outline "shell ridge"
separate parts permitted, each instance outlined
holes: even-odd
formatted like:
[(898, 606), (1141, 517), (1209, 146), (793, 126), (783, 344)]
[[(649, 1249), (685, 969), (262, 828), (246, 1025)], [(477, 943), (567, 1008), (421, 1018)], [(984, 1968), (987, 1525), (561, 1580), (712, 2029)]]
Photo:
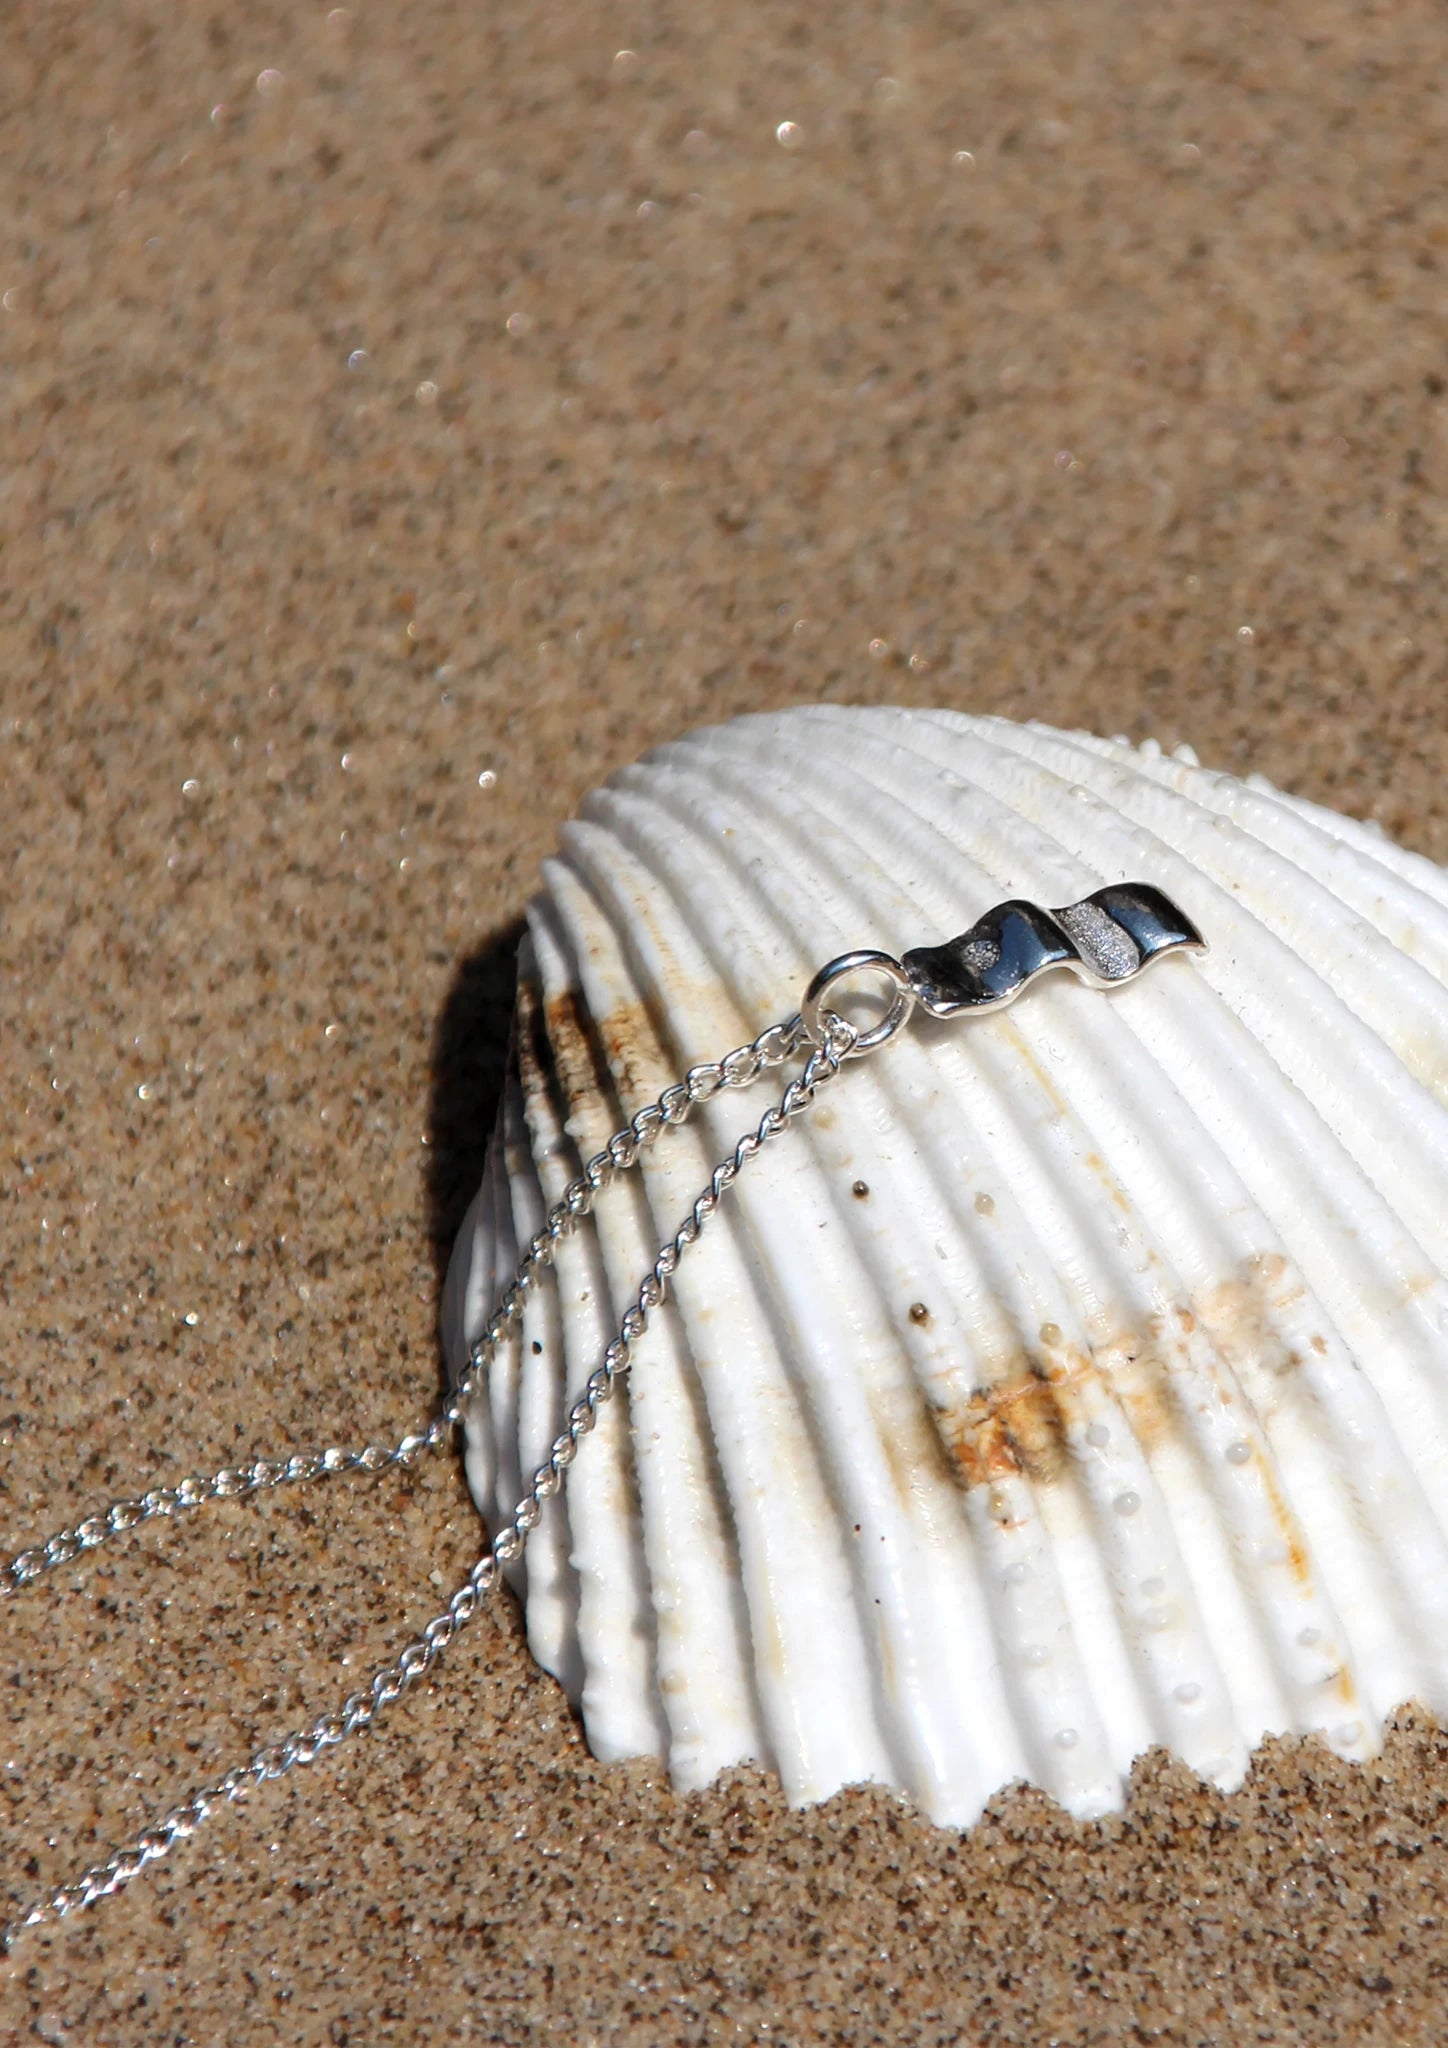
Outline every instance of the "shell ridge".
[[(561, 1495), (545, 1503), (528, 1548), (509, 1574), (523, 1604), (528, 1643), (538, 1661), (559, 1680), (574, 1702), (582, 1698), (583, 1671), (578, 1643), (577, 1582), (570, 1563), (572, 1545), (570, 1513)], [(523, 1488), (522, 1473), (541, 1461), (539, 1407), (546, 1401), (555, 1415), (562, 1405), (554, 1390), (562, 1375), (563, 1330), (556, 1285), (531, 1289), (524, 1301), (522, 1317), (509, 1344), (511, 1401), (506, 1476), (501, 1472), (495, 1526), (504, 1526)], [(509, 1193), (513, 1207), (514, 1244), (526, 1242), (542, 1222), (548, 1199), (527, 1145), (516, 1141), (509, 1149)], [(508, 1077), (503, 1108), (509, 1130), (523, 1133), (527, 1117), (517, 1079)], [(523, 1171), (519, 1155), (533, 1171)], [(491, 1313), (491, 1299), (482, 1313)]]
[[(706, 1783), (727, 1763), (766, 1756), (767, 1748), (751, 1666), (734, 1530), (713, 1439), (704, 1423), (698, 1364), (676, 1300), (666, 1299), (654, 1316), (628, 1381), (630, 1442), (637, 1471), (643, 1550), (654, 1622), (654, 1662), (671, 1768), (682, 1783)], [(597, 1105), (577, 1129), (581, 1155), (601, 1151), (624, 1117), (613, 1089), (614, 1063), (590, 1026), (621, 1015), (617, 991), (634, 987), (606, 908), (566, 867), (554, 874), (553, 912), (574, 938), (570, 960), (579, 961), (578, 932), (589, 926), (588, 967), (569, 982), (569, 1001), (555, 1003), (555, 1030), (570, 1046), (554, 1070), (588, 1065)], [(615, 1303), (626, 1299), (655, 1258), (665, 1228), (651, 1204), (649, 1186), (641, 1173), (615, 1184), (582, 1229), (595, 1241)], [(669, 1064), (635, 1004), (630, 1029), (635, 1068)], [(575, 1082), (575, 1119), (584, 1118), (587, 1096)]]
[[(811, 970), (797, 943), (791, 951), (790, 937), (756, 930), (712, 929), (710, 915), (712, 893), (705, 880), (682, 892), (669, 869), (674, 849), (660, 845), (655, 779), (666, 771), (662, 746), (645, 783), (638, 768), (620, 771), (596, 796), (588, 827), (598, 837), (579, 842), (579, 853), (595, 883), (608, 864), (624, 857), (639, 871), (631, 880), (629, 902), (614, 898), (614, 924), (630, 928), (642, 876), (649, 878), (676, 922), (663, 946), (653, 916), (627, 931), (625, 944), (632, 973), (651, 990), (661, 1013), (672, 981), (686, 987), (691, 1001), (681, 1014), (670, 1015), (669, 1048), (675, 1067), (665, 1078), (672, 1081), (689, 1064), (714, 1058), (795, 1007), (798, 988)], [(747, 985), (738, 978), (745, 938), (767, 951), (769, 965), (762, 973), (755, 961)], [(687, 934), (687, 947), (679, 947), (680, 933)]]
[[(599, 1414), (586, 1466), (581, 1458), (570, 1483), (568, 1524), (584, 1679), (580, 1703), (591, 1741), (605, 1757), (664, 1753), (667, 1725), (656, 1683), (655, 1623), (636, 1474), (630, 1455), (630, 1390), (626, 1382)], [(538, 1133), (541, 1190), (545, 1205), (559, 1199), (580, 1164), (579, 1080), (560, 1060), (549, 1027), (576, 981), (576, 964), (565, 922), (553, 897), (530, 905), (529, 926), (536, 954), (545, 1044), (525, 1111)], [(537, 1291), (568, 1305), (561, 1379), (567, 1391), (551, 1419), (538, 1403), (536, 1441), (524, 1447), (521, 1403), (516, 1420), (520, 1464), (538, 1464), (562, 1421), (565, 1404), (580, 1395), (584, 1381), (616, 1329), (619, 1306), (600, 1231), (575, 1231), (564, 1238)], [(524, 1372), (534, 1361), (526, 1309)], [(605, 1121), (615, 1110), (606, 1099), (600, 1105)]]
[[(499, 1227), (495, 1212), (495, 1176), (491, 1167), (499, 1148), (496, 1122), (492, 1146), (478, 1191), (466, 1214), (449, 1264), (443, 1309), (444, 1347), (450, 1385), (455, 1385), (466, 1365), (471, 1345), (486, 1320)], [(499, 1447), (490, 1398), (470, 1402), (464, 1419), (463, 1452), (467, 1482), (476, 1500), (488, 1503), (488, 1519), (491, 1525)]]
[[(1300, 1098), (1279, 1096), (1275, 1118), (1259, 1098), (1256, 1116), (1238, 1111), (1217, 1079), (1249, 1065), (1253, 1052), (1241, 1046), (1235, 1018), (1219, 1014), (1198, 1021), (1222, 1041), (1214, 1063), (1198, 1062), (1194, 1072), (1196, 1098), (1221, 1146), (1230, 1147), (1254, 1200), (1268, 1218), (1325, 1315), (1327, 1358), (1308, 1362), (1314, 1374), (1341, 1352), (1352, 1365), (1336, 1383), (1334, 1396), (1369, 1442), (1383, 1435), (1402, 1461), (1400, 1472), (1382, 1469), (1377, 1478), (1409, 1527), (1429, 1516), (1433, 1550), (1442, 1551), (1445, 1539), (1443, 1507), (1448, 1471), (1443, 1448), (1444, 1382), (1415, 1301), (1394, 1312), (1374, 1296), (1373, 1253), (1385, 1245), (1401, 1249), (1403, 1229), (1367, 1180), (1358, 1181), (1356, 1221), (1351, 1221), (1322, 1195), (1332, 1181), (1333, 1135)], [(1337, 1425), (1345, 1484), (1362, 1456)], [(1186, 1040), (1182, 1019), (1168, 1015), (1165, 1028), (1183, 1057)], [(1370, 1416), (1361, 1409), (1360, 1388), (1370, 1388), (1375, 1400)], [(1158, 990), (1164, 1004), (1177, 1004), (1175, 992)], [(1405, 1538), (1400, 1533), (1391, 1539), (1399, 1555)]]
[[(841, 1558), (839, 1587), (830, 1592), (819, 1581), (833, 1572), (821, 1548), (839, 1518), (831, 1516), (827, 1474), (817, 1464), (812, 1422), (781, 1356), (773, 1326), (777, 1311), (762, 1283), (758, 1233), (751, 1226), (748, 1178), (711, 1229), (711, 1248), (681, 1268), (674, 1284), (676, 1300), (697, 1326), (709, 1312), (708, 1287), (699, 1260), (729, 1304), (733, 1337), (728, 1370), (711, 1375), (707, 1391), (718, 1451), (738, 1499), (759, 1493), (765, 1511), (739, 1529), (751, 1626), (765, 1683), (766, 1718), (778, 1768), (797, 1795), (823, 1797), (844, 1783), (892, 1779), (892, 1765), (875, 1719), (875, 1688), (854, 1591)], [(673, 1190), (670, 1201), (682, 1215), (721, 1150), (716, 1103), (700, 1113), (710, 1143), (705, 1157), (702, 1132), (687, 1126), (644, 1157), (643, 1175), (650, 1186)], [(590, 884), (620, 922), (642, 880), (636, 854), (610, 831), (599, 829), (586, 842)], [(706, 982), (698, 945), (670, 899), (653, 906), (657, 919), (680, 916), (672, 947), (686, 956), (691, 986)], [(836, 1723), (810, 1726), (797, 1705), (814, 1688), (832, 1703)], [(810, 1559), (814, 1593), (804, 1606), (796, 1596), (800, 1559)], [(637, 798), (632, 800), (630, 838), (647, 829)], [(743, 1365), (753, 1368), (749, 1401), (735, 1388)], [(778, 1469), (782, 1479), (762, 1492), (762, 1475)], [(733, 1277), (720, 1289), (720, 1266)], [(615, 788), (607, 793), (611, 806), (622, 799)]]
[[(575, 1157), (563, 1127), (562, 1109), (547, 1085), (548, 1060), (540, 968), (531, 932), (520, 946), (513, 1039), (505, 1087), (505, 1111), (527, 1131), (526, 1166), (510, 1163), (509, 1174), (515, 1194), (514, 1251), (539, 1229), (551, 1200), (543, 1178), (551, 1169), (552, 1184), (572, 1175)], [(523, 1472), (535, 1470), (547, 1453), (567, 1405), (568, 1356), (577, 1339), (563, 1315), (563, 1292), (570, 1270), (566, 1259), (563, 1279), (555, 1271), (526, 1293), (517, 1340), (516, 1426), (512, 1440), (517, 1468), (497, 1509), (498, 1523), (505, 1523), (521, 1493)], [(566, 1492), (543, 1502), (539, 1521), (516, 1570), (523, 1586), (529, 1643), (540, 1663), (560, 1681), (576, 1709), (582, 1704), (584, 1672), (579, 1637), (579, 1580), (573, 1565), (572, 1515)], [(511, 1276), (511, 1265), (482, 1309), (485, 1316)]]
[[(489, 1377), (489, 1399), (496, 1421), (498, 1456), (495, 1477), (495, 1512), (500, 1521), (506, 1516), (520, 1489), (515, 1427), (518, 1377), (521, 1355), (521, 1337), (515, 1327), (493, 1354)], [(501, 1107), (502, 1139), (493, 1162), (496, 1196), (493, 1212), (499, 1229), (494, 1248), (493, 1293), (495, 1299), (518, 1260), (518, 1240), (514, 1198), (518, 1121), (510, 1117), (506, 1089)], [(520, 1586), (526, 1581), (522, 1561), (514, 1582)]]

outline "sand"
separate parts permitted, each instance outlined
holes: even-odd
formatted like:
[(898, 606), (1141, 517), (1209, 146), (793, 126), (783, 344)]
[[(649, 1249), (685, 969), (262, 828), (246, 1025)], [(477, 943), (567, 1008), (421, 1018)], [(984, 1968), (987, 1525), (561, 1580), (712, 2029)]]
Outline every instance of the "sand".
[[(1444, 556), (1448, 467), (1448, 20), (1437, 5), (1130, 6), (673, 7), (66, 4), (17, 4), (0, 66), (0, 344), (7, 466), (0, 515), (4, 1173), (0, 1173), (0, 1510), (8, 1548), (123, 1492), (266, 1449), (392, 1433), (431, 1404), (440, 1267), (477, 1170), (507, 1014), (507, 950), (537, 865), (581, 791), (658, 739), (743, 710), (813, 698), (933, 702), (1158, 738), (1351, 810), (1448, 860)], [(383, 1730), (255, 1798), (116, 1898), (18, 1948), (0, 1986), (0, 2038), (65, 2043), (1290, 2043), (1438, 2041), (1448, 2015), (1448, 1747), (1427, 1717), (1409, 1712), (1370, 1768), (1284, 1742), (1227, 1798), (1148, 1758), (1120, 1821), (1078, 1827), (1036, 1795), (1009, 1793), (962, 1839), (862, 1790), (800, 1815), (757, 1773), (682, 1800), (651, 1770), (596, 1765), (508, 1610), (477, 1627)], [(6, 1605), (5, 1893), (60, 1880), (208, 1774), (334, 1702), (433, 1610), (480, 1540), (457, 1470), (442, 1459), (404, 1479), (347, 1481), (150, 1529)]]

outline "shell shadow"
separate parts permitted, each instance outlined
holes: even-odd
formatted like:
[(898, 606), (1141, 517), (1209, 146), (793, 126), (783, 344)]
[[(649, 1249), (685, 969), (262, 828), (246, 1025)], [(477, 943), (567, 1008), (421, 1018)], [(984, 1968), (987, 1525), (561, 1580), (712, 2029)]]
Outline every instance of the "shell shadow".
[(526, 922), (520, 917), (489, 937), (459, 964), (434, 1026), (431, 1051), (426, 1184), (429, 1234), (439, 1299), (457, 1231), (480, 1182), (506, 1074), (516, 979), (516, 955)]

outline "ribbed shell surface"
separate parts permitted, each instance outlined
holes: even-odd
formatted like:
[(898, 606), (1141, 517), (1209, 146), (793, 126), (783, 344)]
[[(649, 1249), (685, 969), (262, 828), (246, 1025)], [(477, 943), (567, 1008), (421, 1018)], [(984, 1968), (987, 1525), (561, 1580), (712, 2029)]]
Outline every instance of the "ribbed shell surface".
[[(750, 1758), (774, 1768), (797, 1803), (867, 1779), (900, 1789), (939, 1823), (968, 1824), (1008, 1781), (1033, 1781), (1081, 1816), (1119, 1806), (1132, 1760), (1157, 1743), (1228, 1788), (1267, 1732), (1315, 1731), (1344, 1756), (1372, 1754), (1390, 1710), (1411, 1698), (1448, 1714), (1448, 874), (1359, 823), (1156, 749), (939, 711), (819, 707), (745, 719), (664, 747), (590, 797), (546, 869), (521, 961), (516, 1062), (484, 1184), (459, 1240), (444, 1304), (445, 1340), (456, 1368), (549, 1204), (618, 1125), (680, 1075), (793, 1012), (813, 970), (847, 948), (900, 950), (950, 937), (1006, 897), (1066, 905), (1111, 881), (1150, 881), (1174, 897), (1210, 942), (1108, 995), (1053, 974), (1000, 1015), (912, 1026), (856, 1064), (743, 1173), (639, 1345), (633, 1369), (530, 1541), (520, 1577), (533, 1653), (565, 1684), (599, 1756), (660, 1755), (684, 1789)], [(721, 1157), (778, 1093), (791, 1068), (717, 1100), (652, 1147), (567, 1243), (468, 1417), (469, 1481), (489, 1523), (505, 1521), (652, 1262)]]

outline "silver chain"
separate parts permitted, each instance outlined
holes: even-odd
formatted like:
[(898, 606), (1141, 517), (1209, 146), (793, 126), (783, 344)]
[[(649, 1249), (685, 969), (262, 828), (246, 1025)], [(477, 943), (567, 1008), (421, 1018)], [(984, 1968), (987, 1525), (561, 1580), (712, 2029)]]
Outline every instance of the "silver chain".
[(519, 1558), (548, 1498), (559, 1492), (580, 1445), (631, 1364), (632, 1349), (666, 1295), (669, 1281), (748, 1161), (814, 1103), (818, 1090), (838, 1075), (845, 1059), (865, 1050), (861, 1033), (831, 1011), (805, 1025), (798, 1016), (774, 1025), (718, 1061), (697, 1065), (615, 1133), (553, 1207), (530, 1243), (448, 1399), (426, 1426), (387, 1446), (324, 1450), (233, 1466), (124, 1499), (0, 1565), (0, 1597), (151, 1519), (172, 1517), (205, 1503), (351, 1471), (376, 1472), (403, 1465), (451, 1441), (482, 1375), (521, 1317), (527, 1292), (602, 1191), (668, 1128), (678, 1126), (722, 1090), (747, 1087), (816, 1039), (802, 1072), (717, 1166), (676, 1233), (663, 1244), (543, 1464), (536, 1469), (514, 1511), (446, 1605), (405, 1648), (338, 1708), (204, 1785), (124, 1847), (58, 1888), (43, 1894), (0, 1929), (0, 1948), (8, 1951), (23, 1933), (114, 1894), (193, 1833), (214, 1811), (323, 1754), (370, 1725), (434, 1665), (498, 1587), (504, 1567)]
[[(842, 954), (819, 970), (803, 994), (801, 1012), (716, 1061), (694, 1066), (615, 1134), (559, 1199), (531, 1241), (450, 1395), (427, 1425), (389, 1445), (324, 1450), (230, 1467), (124, 1500), (0, 1564), (0, 1598), (149, 1519), (174, 1516), (214, 1499), (230, 1499), (343, 1472), (403, 1466), (451, 1441), (482, 1375), (521, 1317), (527, 1292), (602, 1191), (669, 1127), (680, 1125), (722, 1090), (746, 1087), (811, 1044), (803, 1071), (717, 1166), (676, 1233), (663, 1244), (543, 1464), (467, 1578), (417, 1638), (338, 1708), (205, 1785), (121, 1850), (40, 1898), (0, 1929), (0, 1949), (8, 1951), (23, 1932), (111, 1895), (189, 1836), (219, 1807), (321, 1755), (370, 1725), (436, 1662), (496, 1589), (504, 1567), (516, 1560), (614, 1390), (681, 1260), (749, 1160), (810, 1106), (847, 1059), (865, 1055), (895, 1036), (917, 1005), (939, 1018), (998, 1010), (1049, 970), (1066, 965), (1094, 986), (1118, 986), (1170, 950), (1205, 948), (1196, 925), (1153, 885), (1112, 884), (1056, 912), (1013, 898), (944, 946), (917, 949), (899, 958), (871, 949)], [(857, 1029), (828, 1004), (839, 984), (864, 978), (886, 1005), (875, 1023)]]

